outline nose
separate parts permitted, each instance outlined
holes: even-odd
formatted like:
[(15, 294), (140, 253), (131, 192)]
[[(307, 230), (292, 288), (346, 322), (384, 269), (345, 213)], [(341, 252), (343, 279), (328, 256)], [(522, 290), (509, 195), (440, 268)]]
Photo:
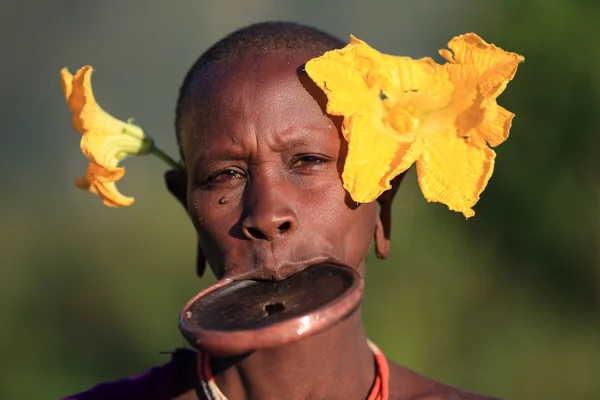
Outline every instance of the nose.
[(298, 229), (298, 222), (297, 217), (281, 189), (261, 187), (260, 189), (255, 187), (255, 194), (247, 197), (245, 215), (242, 222), (242, 228), (243, 234), (247, 239), (272, 241), (292, 234)]

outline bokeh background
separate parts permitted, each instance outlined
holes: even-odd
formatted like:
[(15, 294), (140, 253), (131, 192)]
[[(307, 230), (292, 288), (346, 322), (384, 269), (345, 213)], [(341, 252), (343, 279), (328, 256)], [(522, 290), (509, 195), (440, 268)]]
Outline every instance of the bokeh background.
[(54, 399), (88, 388), (98, 382), (136, 374), (169, 358), (161, 352), (185, 345), (176, 327), (179, 310), (188, 299), (214, 279), (194, 277), (194, 232), (181, 207), (166, 193), (161, 176), (166, 167), (154, 157), (130, 160), (120, 189), (138, 199), (131, 208), (108, 209), (93, 196), (75, 189), (73, 179), (85, 172), (87, 162), (78, 149), (79, 135), (71, 129), (70, 115), (60, 90), (59, 71), (65, 65), (73, 71), (86, 63), (95, 66), (94, 87), (99, 104), (119, 118), (135, 117), (171, 155), (177, 153), (173, 130), (174, 104), (179, 86), (188, 67), (211, 44), (234, 29), (262, 20), (289, 20), (313, 25), (343, 37), (355, 34), (383, 52), (418, 57), (435, 55), (455, 35), (472, 31), (503, 48), (527, 57), (499, 103), (516, 114), (510, 139), (499, 147), (496, 171), (475, 210), (478, 214), (468, 221), (438, 204), (427, 204), (420, 193), (413, 170), (401, 188), (394, 210), (392, 257), (385, 262), (370, 260), (363, 314), (369, 336), (395, 360), (419, 372), (460, 387), (509, 399), (600, 399), (599, 203), (600, 95), (600, 30), (593, 25), (600, 20), (600, 3), (596, 0), (511, 0), (331, 1), (313, 0), (161, 1), (157, 0), (51, 1), (2, 1), (0, 11), (0, 164), (2, 175), (0, 202), (0, 399)]

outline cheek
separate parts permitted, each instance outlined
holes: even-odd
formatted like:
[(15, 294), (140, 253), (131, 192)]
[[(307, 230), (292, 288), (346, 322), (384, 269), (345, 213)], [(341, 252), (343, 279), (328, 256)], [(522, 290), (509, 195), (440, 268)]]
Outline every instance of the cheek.
[(239, 200), (235, 197), (217, 193), (211, 193), (196, 191), (191, 194), (188, 199), (188, 211), (196, 231), (199, 236), (202, 243), (207, 245), (205, 251), (210, 252), (210, 250), (225, 246), (227, 240), (231, 235), (235, 226), (239, 221), (240, 214), (239, 205)]
[(361, 205), (352, 211), (351, 225), (347, 228), (348, 236), (347, 242), (349, 257), (351, 257), (356, 266), (365, 260), (370, 249), (373, 239), (376, 225), (377, 207), (375, 203), (369, 203)]
[(345, 201), (347, 193), (339, 184), (339, 187), (332, 187), (319, 193), (319, 201), (306, 205), (301, 222), (304, 226), (302, 230), (304, 234), (312, 234), (332, 244), (339, 256), (347, 263), (353, 266), (357, 266), (363, 262), (369, 251), (374, 233), (377, 219), (377, 207), (375, 203), (362, 204), (351, 209)]

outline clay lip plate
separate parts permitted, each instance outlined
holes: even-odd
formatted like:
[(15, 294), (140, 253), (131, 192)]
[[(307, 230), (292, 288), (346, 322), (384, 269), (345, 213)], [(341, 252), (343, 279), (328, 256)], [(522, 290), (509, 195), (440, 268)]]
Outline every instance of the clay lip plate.
[(320, 264), (306, 269), (281, 281), (262, 281), (246, 280), (240, 281), (222, 280), (198, 293), (184, 307), (179, 318), (179, 327), (182, 334), (193, 347), (215, 356), (226, 356), (237, 355), (261, 349), (279, 346), (321, 331), (335, 324), (350, 315), (358, 306), (362, 298), (365, 281), (351, 268), (329, 264)]

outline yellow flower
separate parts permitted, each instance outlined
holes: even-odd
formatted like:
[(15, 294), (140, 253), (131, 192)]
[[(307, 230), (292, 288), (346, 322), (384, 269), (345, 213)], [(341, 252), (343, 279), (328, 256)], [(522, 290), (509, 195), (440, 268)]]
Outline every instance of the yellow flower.
[(92, 67), (85, 66), (76, 72), (75, 77), (65, 68), (61, 70), (61, 77), (63, 92), (69, 107), (73, 114), (72, 124), (75, 129), (83, 135), (80, 142), (81, 151), (91, 160), (85, 176), (78, 178), (75, 182), (76, 186), (99, 196), (106, 205), (111, 207), (128, 206), (134, 202), (134, 198), (122, 195), (116, 187), (115, 182), (123, 177), (125, 170), (117, 165), (128, 155), (135, 155), (148, 154), (154, 150), (154, 143), (138, 126), (118, 120), (107, 113), (97, 104), (92, 91), (91, 83)]
[(517, 66), (524, 58), (487, 43), (476, 34), (470, 33), (452, 39), (448, 45), (451, 50), (439, 50), (448, 63), (439, 65), (430, 58), (416, 60), (382, 54), (354, 36), (345, 48), (328, 52), (322, 56), (309, 61), (305, 68), (309, 76), (326, 94), (328, 99), (327, 112), (333, 115), (343, 116), (343, 134), (348, 142), (348, 152), (342, 176), (345, 188), (356, 202), (371, 202), (390, 187), (390, 181), (416, 162), (418, 181), (425, 198), (431, 202), (445, 203), (451, 210), (461, 212), (468, 218), (474, 215), (473, 209), (492, 174), (496, 154), (489, 146), (495, 147), (507, 139), (514, 114), (499, 106), (496, 101), (516, 72)]

